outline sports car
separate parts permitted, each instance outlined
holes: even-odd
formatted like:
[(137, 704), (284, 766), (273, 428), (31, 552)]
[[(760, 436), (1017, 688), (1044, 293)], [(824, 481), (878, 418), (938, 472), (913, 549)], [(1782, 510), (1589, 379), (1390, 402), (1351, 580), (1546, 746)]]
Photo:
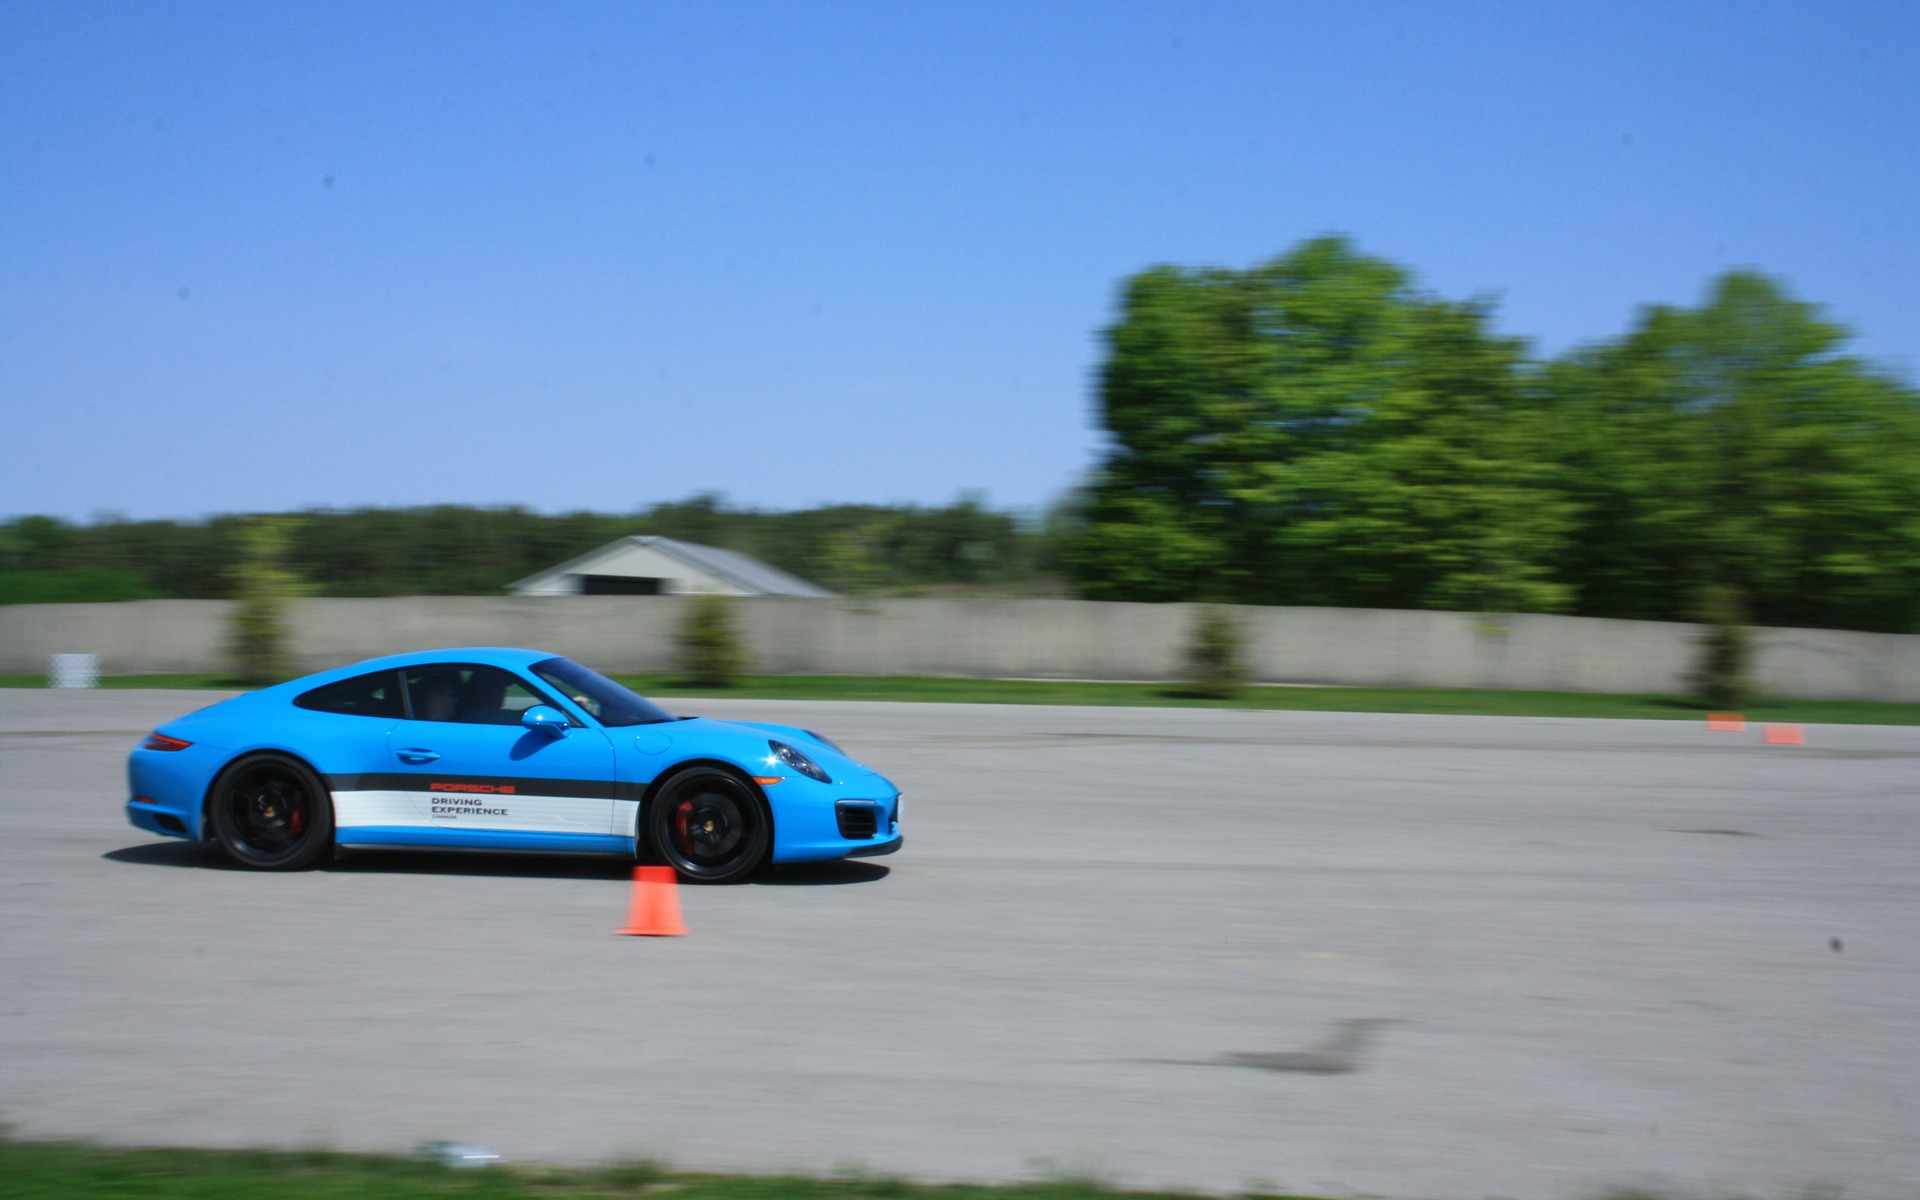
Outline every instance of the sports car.
[(127, 818), (144, 831), (217, 843), (234, 862), (249, 868), (284, 870), (312, 867), (341, 846), (657, 855), (689, 880), (719, 883), (742, 880), (764, 865), (890, 854), (901, 846), (899, 791), (817, 732), (781, 725), (675, 716), (631, 690), (567, 658), (535, 650), (491, 647), (419, 652), (365, 661), (237, 696), (161, 725), (129, 755)]

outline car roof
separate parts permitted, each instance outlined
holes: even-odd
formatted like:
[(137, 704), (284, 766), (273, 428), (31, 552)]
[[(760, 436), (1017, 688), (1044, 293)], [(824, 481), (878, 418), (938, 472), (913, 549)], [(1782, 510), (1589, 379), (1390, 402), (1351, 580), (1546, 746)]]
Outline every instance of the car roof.
[(550, 651), (513, 647), (485, 646), (468, 646), (430, 649), (374, 658), (312, 674), (289, 682), (300, 685), (302, 689), (377, 671), (440, 663), (484, 664), (519, 670), (523, 670), (535, 663), (560, 656)]

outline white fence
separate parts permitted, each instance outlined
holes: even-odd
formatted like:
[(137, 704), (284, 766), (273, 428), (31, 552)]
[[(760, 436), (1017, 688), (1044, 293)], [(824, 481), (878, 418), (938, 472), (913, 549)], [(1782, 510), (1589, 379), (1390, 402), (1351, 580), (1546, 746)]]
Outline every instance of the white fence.
[[(752, 670), (781, 673), (915, 674), (969, 677), (1158, 680), (1178, 677), (1194, 607), (1062, 600), (753, 598), (736, 601)], [(1391, 686), (1516, 688), (1603, 692), (1680, 693), (1697, 660), (1700, 627), (1682, 624), (1531, 615), (1496, 617), (1422, 611), (1247, 607), (1233, 609), (1247, 635), (1252, 677), (1261, 682)], [(406, 597), (305, 600), (292, 609), (295, 661), (311, 671), (385, 653), (464, 645), (521, 645), (553, 649), (606, 671), (661, 672), (672, 668), (680, 597)], [(106, 674), (215, 671), (224, 666), (227, 602), (162, 600), (104, 604), (0, 606), (0, 673), (43, 673), (54, 653), (92, 653)], [(1920, 636), (1763, 628), (1756, 632), (1759, 682), (1770, 694), (1799, 697), (1920, 701)]]

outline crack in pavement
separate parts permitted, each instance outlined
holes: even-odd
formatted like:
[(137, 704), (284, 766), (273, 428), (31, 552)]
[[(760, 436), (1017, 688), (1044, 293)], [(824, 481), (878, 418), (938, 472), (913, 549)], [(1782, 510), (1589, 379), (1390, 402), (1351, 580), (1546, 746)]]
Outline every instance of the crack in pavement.
[(1209, 1059), (1143, 1058), (1122, 1059), (1118, 1061), (1172, 1065), (1243, 1067), (1273, 1072), (1327, 1075), (1351, 1073), (1359, 1069), (1364, 1050), (1377, 1028), (1404, 1022), (1393, 1018), (1358, 1018), (1337, 1021), (1329, 1035), (1308, 1049), (1276, 1052), (1226, 1052)]

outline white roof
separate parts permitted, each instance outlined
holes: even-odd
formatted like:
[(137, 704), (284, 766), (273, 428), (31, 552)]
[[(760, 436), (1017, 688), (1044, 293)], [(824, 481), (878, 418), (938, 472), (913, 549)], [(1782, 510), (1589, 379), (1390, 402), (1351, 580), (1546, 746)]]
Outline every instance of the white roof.
[(520, 590), (565, 576), (595, 574), (594, 565), (637, 545), (669, 556), (696, 570), (724, 579), (751, 594), (819, 598), (833, 598), (833, 593), (810, 582), (780, 570), (746, 554), (657, 535), (630, 535), (508, 585), (510, 590)]

